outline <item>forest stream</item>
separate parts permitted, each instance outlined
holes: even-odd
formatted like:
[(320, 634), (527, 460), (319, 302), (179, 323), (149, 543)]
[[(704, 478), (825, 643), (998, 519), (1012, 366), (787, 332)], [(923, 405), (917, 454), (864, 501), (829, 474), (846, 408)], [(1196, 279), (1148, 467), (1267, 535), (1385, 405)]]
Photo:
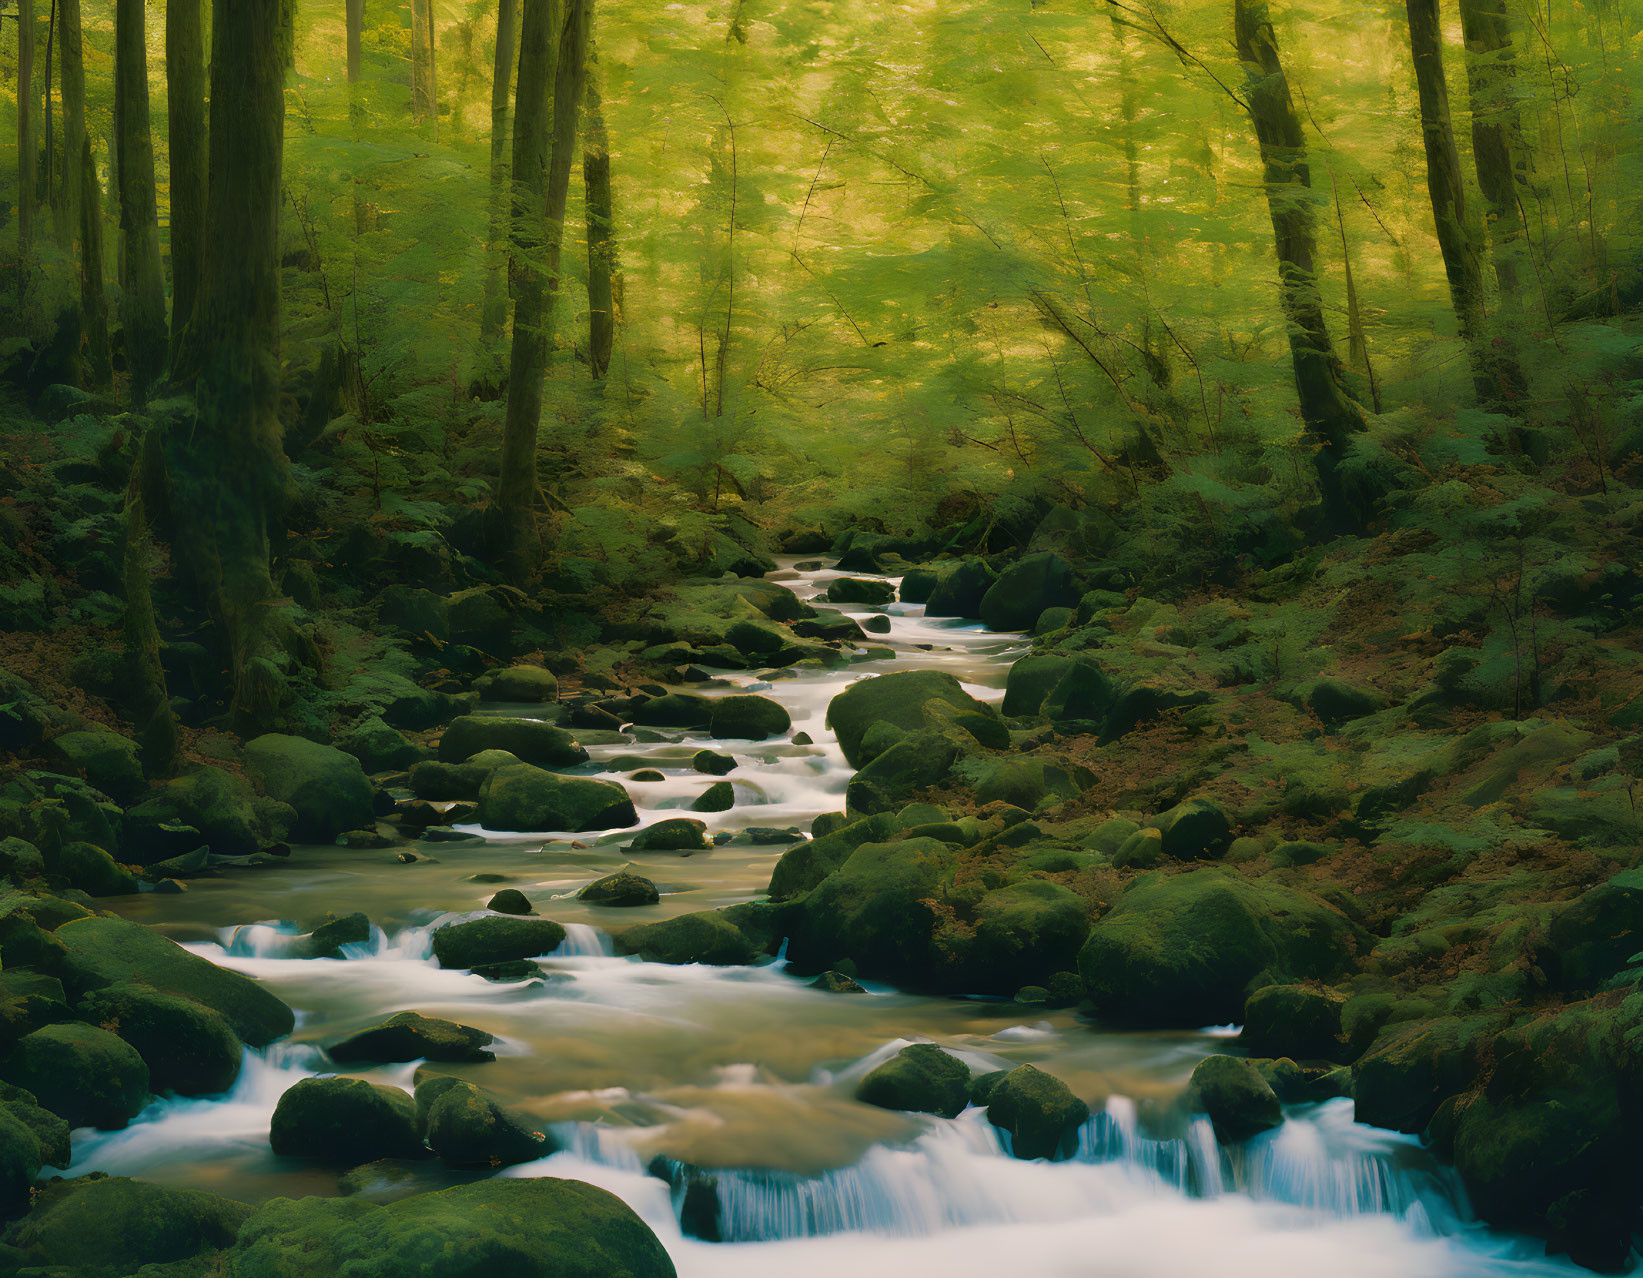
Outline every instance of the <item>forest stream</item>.
[[(154, 926), (216, 963), (260, 978), (299, 1013), (294, 1038), (250, 1054), (237, 1086), (226, 1096), (156, 1100), (123, 1132), (75, 1132), (73, 1174), (93, 1170), (209, 1189), (248, 1201), (335, 1191), (335, 1175), (269, 1152), (268, 1121), (281, 1094), (302, 1077), (337, 1072), (321, 1048), (408, 1007), (494, 1033), (495, 1062), (434, 1068), (471, 1078), (549, 1127), (560, 1151), (501, 1175), (573, 1177), (611, 1190), (634, 1208), (665, 1243), (681, 1275), (995, 1275), (1030, 1254), (1036, 1275), (1078, 1274), (1179, 1275), (1237, 1262), (1237, 1272), (1421, 1278), (1581, 1272), (1544, 1256), (1542, 1245), (1472, 1223), (1456, 1178), (1410, 1138), (1353, 1123), (1350, 1099), (1291, 1108), (1281, 1128), (1222, 1149), (1202, 1116), (1171, 1140), (1145, 1136), (1137, 1106), (1181, 1091), (1199, 1060), (1225, 1047), (1233, 1026), (1183, 1033), (1097, 1030), (1070, 1011), (1036, 1012), (1008, 1000), (918, 997), (872, 981), (856, 998), (819, 990), (775, 961), (756, 967), (667, 966), (615, 955), (608, 932), (633, 922), (633, 913), (576, 899), (585, 883), (632, 863), (662, 891), (645, 921), (758, 899), (789, 840), (755, 843), (746, 829), (785, 830), (840, 807), (851, 771), (824, 721), (829, 701), (849, 682), (893, 669), (940, 668), (982, 700), (997, 701), (1021, 640), (963, 621), (925, 619), (920, 604), (846, 609), (857, 620), (888, 614), (894, 658), (825, 671), (728, 674), (693, 692), (759, 691), (780, 702), (811, 746), (775, 739), (737, 749), (734, 808), (705, 818), (710, 833), (730, 838), (709, 853), (627, 853), (634, 830), (551, 839), (461, 828), (471, 841), (415, 844), (410, 864), (389, 851), (299, 845), (289, 857), (199, 880), (186, 895), (144, 894), (119, 901), (122, 915)], [(938, 1042), (980, 1073), (1029, 1062), (1054, 1072), (1096, 1107), (1066, 1162), (1016, 1161), (975, 1106), (953, 1119), (876, 1110), (851, 1099), (855, 1082), (915, 1040)], [(526, 892), (538, 914), (565, 924), (568, 938), (530, 980), (493, 981), (434, 963), (432, 928), (475, 913), (503, 883)], [(607, 772), (618, 757), (638, 755), (667, 779), (630, 785), (643, 826), (679, 814), (712, 779), (689, 767), (706, 738), (628, 729), (622, 742), (593, 745), (580, 773)], [(370, 942), (345, 946), (343, 959), (283, 957), (302, 924), (329, 911), (363, 910), (375, 924)], [(685, 1235), (686, 1190), (652, 1173), (669, 1165), (699, 1168), (716, 1180), (718, 1244)], [(773, 577), (812, 599), (840, 572), (795, 569), (791, 557)], [(360, 1070), (359, 1077), (410, 1090), (418, 1064)], [(429, 1162), (407, 1173), (425, 1190), (465, 1178)], [(369, 1167), (352, 1187), (370, 1197), (405, 1192)], [(495, 711), (528, 716), (536, 706), (496, 704)]]

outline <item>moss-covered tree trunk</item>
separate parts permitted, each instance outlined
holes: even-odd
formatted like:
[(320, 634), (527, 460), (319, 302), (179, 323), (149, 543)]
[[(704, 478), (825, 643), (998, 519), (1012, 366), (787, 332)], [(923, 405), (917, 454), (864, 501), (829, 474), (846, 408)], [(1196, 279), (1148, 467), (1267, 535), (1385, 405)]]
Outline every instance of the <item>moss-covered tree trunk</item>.
[(347, 80), (349, 84), (355, 84), (360, 80), (362, 55), (362, 38), (365, 14), (365, 0), (345, 0), (346, 50)]
[(64, 168), (64, 221), (72, 236), (79, 236), (82, 225), (80, 193), (82, 182), (81, 158), (85, 140), (85, 93), (80, 0), (59, 0), (59, 28), (57, 33), (60, 67)]
[(144, 771), (150, 777), (169, 776), (175, 769), (178, 756), (177, 723), (170, 705), (151, 590), (153, 548), (150, 530), (150, 508), (164, 503), (165, 472), (159, 431), (151, 429), (144, 433), (138, 462), (129, 481), (125, 504), (125, 542), (122, 569), (122, 584), (125, 596), (123, 628), (126, 694), (137, 729), (137, 740)]
[(437, 136), (437, 88), (435, 78), (434, 49), (434, 26), (431, 0), (411, 0), (411, 59), (413, 116), (417, 122), (432, 118)]
[(489, 239), (481, 334), (486, 344), (496, 341), (505, 327), (508, 299), (507, 276), (507, 250), (510, 201), (510, 163), (509, 124), (512, 82), (519, 48), (518, 0), (499, 0), (491, 107)]
[(105, 390), (112, 387), (112, 362), (103, 275), (102, 198), (89, 140), (81, 130), (80, 163), (76, 166), (75, 201), (80, 216), (80, 316), (83, 346), (82, 350), (86, 382), (92, 389)]
[(285, 676), (301, 647), (279, 604), (271, 569), (271, 546), (285, 498), (288, 474), (279, 416), (280, 210), (284, 117), (284, 86), (289, 46), (286, 0), (214, 0), (209, 128), (209, 171), (203, 257), (197, 300), (173, 364), (179, 391), (191, 392), (192, 411), (172, 429), (168, 443), (174, 562), (205, 602), (218, 633), (232, 681), (230, 707), (235, 720), (248, 728), (268, 725), (283, 698)]
[(588, 257), (589, 365), (593, 379), (602, 380), (607, 374), (612, 356), (615, 324), (614, 285), (616, 265), (609, 144), (598, 81), (596, 53), (590, 37), (584, 106), (583, 147), (583, 172), (586, 206)]
[(1459, 6), (1466, 56), (1474, 166), (1488, 212), (1488, 236), (1501, 299), (1514, 306), (1518, 303), (1522, 286), (1518, 266), (1519, 227), (1514, 156), (1521, 134), (1519, 111), (1513, 95), (1514, 67), (1512, 28), (1503, 0), (1460, 0)]
[(1326, 498), (1343, 515), (1348, 512), (1335, 474), (1338, 462), (1351, 437), (1365, 428), (1362, 411), (1346, 388), (1343, 369), (1326, 326), (1316, 273), (1317, 245), (1308, 153), (1264, 0), (1234, 0), (1235, 44), (1246, 71), (1247, 103), (1262, 155), (1264, 184), (1278, 260), (1281, 302), (1288, 325), (1291, 357), (1303, 420), (1319, 446), (1317, 463)]
[(35, 149), (32, 118), (32, 109), (34, 93), (35, 21), (33, 0), (19, 0), (17, 70), (18, 74), (17, 125), (18, 166), (18, 286), (20, 298), (25, 292), (30, 275), (29, 263), (32, 251), (35, 198)]
[(160, 255), (147, 63), (145, 0), (116, 0), (116, 136), (120, 218), (124, 247), (124, 270), (121, 305), (126, 357), (133, 395), (140, 404), (163, 374), (166, 362), (168, 338), (163, 271)]
[(168, 0), (166, 11), (166, 48), (170, 169), (169, 190), (169, 225), (172, 290), (171, 330), (173, 343), (180, 337), (191, 313), (198, 287), (207, 186), (205, 53), (204, 46), (203, 0)]

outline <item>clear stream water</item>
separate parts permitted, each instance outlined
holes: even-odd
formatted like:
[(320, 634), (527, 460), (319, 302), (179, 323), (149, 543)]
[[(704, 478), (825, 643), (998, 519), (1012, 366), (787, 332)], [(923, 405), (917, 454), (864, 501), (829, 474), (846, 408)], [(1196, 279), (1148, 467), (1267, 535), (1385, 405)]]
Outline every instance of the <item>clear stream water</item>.
[[(1199, 1059), (1226, 1046), (1229, 1026), (1182, 1034), (1100, 1031), (1067, 1012), (1029, 1013), (1009, 1002), (913, 996), (870, 982), (868, 996), (827, 995), (773, 963), (753, 968), (670, 967), (614, 956), (606, 929), (759, 898), (784, 847), (739, 839), (705, 854), (627, 853), (628, 832), (574, 836), (488, 834), (479, 842), (418, 844), (415, 864), (400, 864), (394, 852), (306, 846), (278, 865), (240, 867), (191, 884), (188, 894), (131, 897), (118, 907), (215, 961), (264, 980), (299, 1013), (293, 1039), (249, 1056), (237, 1087), (221, 1098), (157, 1099), (125, 1132), (76, 1132), (74, 1174), (96, 1169), (212, 1189), (251, 1201), (337, 1191), (336, 1174), (271, 1155), (266, 1132), (278, 1095), (303, 1076), (342, 1072), (410, 1090), (417, 1065), (335, 1071), (322, 1047), (407, 1008), (481, 1027), (497, 1036), (495, 1062), (435, 1069), (465, 1075), (551, 1127), (561, 1152), (499, 1174), (582, 1178), (619, 1194), (658, 1231), (683, 1277), (876, 1278), (923, 1272), (994, 1277), (1024, 1263), (1040, 1277), (1172, 1278), (1189, 1273), (1395, 1278), (1575, 1274), (1532, 1242), (1471, 1223), (1456, 1181), (1410, 1139), (1353, 1123), (1350, 1100), (1293, 1110), (1282, 1127), (1233, 1150), (1219, 1150), (1205, 1121), (1163, 1141), (1145, 1136), (1136, 1109), (1179, 1092)], [(711, 832), (800, 825), (841, 807), (850, 770), (824, 722), (827, 704), (849, 682), (892, 669), (943, 668), (984, 699), (997, 699), (1021, 640), (898, 605), (841, 609), (853, 617), (889, 614), (891, 633), (869, 639), (896, 654), (841, 671), (726, 675), (707, 694), (756, 690), (781, 702), (813, 742), (720, 743), (671, 733), (669, 741), (591, 747), (590, 774), (618, 755), (643, 755), (667, 780), (627, 783), (644, 824), (679, 814), (714, 778), (690, 770), (690, 755), (706, 746), (735, 755), (736, 807), (704, 818)], [(909, 1041), (936, 1041), (983, 1071), (1032, 1061), (1062, 1078), (1093, 1105), (1076, 1158), (1056, 1165), (1013, 1160), (979, 1110), (948, 1120), (883, 1112), (851, 1100), (853, 1081)], [(473, 876), (501, 876), (570, 933), (539, 981), (499, 984), (434, 964), (431, 928), (480, 910), (502, 883)], [(725, 1242), (710, 1245), (681, 1235), (674, 1192), (644, 1169), (657, 1154), (716, 1170)], [(286, 942), (330, 911), (366, 911), (377, 930), (340, 960), (282, 958)], [(627, 864), (658, 883), (661, 904), (635, 911), (587, 905), (574, 898), (586, 882)], [(776, 575), (805, 599), (820, 593), (837, 572), (798, 572), (789, 565)], [(431, 1163), (420, 1169), (431, 1189), (460, 1178)]]

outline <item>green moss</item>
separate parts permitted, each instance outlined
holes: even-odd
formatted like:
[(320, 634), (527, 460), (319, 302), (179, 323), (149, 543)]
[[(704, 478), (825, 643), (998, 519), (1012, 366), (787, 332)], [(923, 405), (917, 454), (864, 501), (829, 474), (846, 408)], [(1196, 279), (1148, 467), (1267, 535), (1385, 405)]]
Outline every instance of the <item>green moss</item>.
[(856, 1087), (855, 1095), (858, 1100), (886, 1109), (936, 1114), (953, 1118), (968, 1105), (970, 1070), (963, 1062), (933, 1044), (920, 1043), (908, 1046), (867, 1073)]

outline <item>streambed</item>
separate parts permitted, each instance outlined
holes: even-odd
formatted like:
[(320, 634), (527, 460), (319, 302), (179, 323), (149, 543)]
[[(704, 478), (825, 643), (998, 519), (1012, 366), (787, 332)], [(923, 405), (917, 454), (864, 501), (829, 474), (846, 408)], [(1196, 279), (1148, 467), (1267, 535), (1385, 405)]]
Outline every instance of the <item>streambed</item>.
[[(1145, 1137), (1136, 1106), (1180, 1090), (1199, 1059), (1225, 1047), (1226, 1028), (1184, 1034), (1099, 1031), (1069, 1011), (1034, 1013), (1007, 1001), (920, 997), (868, 982), (866, 997), (826, 994), (774, 963), (754, 968), (671, 967), (615, 956), (605, 930), (759, 898), (787, 842), (755, 843), (741, 831), (806, 827), (818, 813), (841, 810), (851, 772), (824, 721), (828, 702), (851, 681), (893, 669), (936, 668), (956, 675), (976, 697), (997, 700), (1022, 640), (899, 605), (840, 609), (857, 618), (888, 614), (890, 633), (870, 637), (895, 655), (838, 671), (724, 675), (706, 694), (755, 691), (779, 701), (812, 742), (721, 743), (674, 732), (590, 747), (589, 775), (618, 756), (641, 755), (665, 780), (627, 783), (643, 824), (687, 814), (736, 839), (696, 855), (627, 852), (631, 831), (560, 838), (481, 832), (473, 842), (416, 844), (411, 865), (389, 852), (301, 846), (282, 864), (239, 868), (194, 883), (187, 894), (128, 897), (118, 908), (222, 964), (263, 979), (299, 1013), (293, 1039), (251, 1056), (235, 1090), (226, 1097), (156, 1101), (123, 1133), (76, 1132), (74, 1173), (96, 1169), (212, 1189), (251, 1201), (339, 1190), (335, 1174), (271, 1155), (266, 1136), (277, 1097), (302, 1076), (334, 1072), (321, 1047), (407, 1008), (477, 1026), (497, 1035), (495, 1062), (435, 1068), (468, 1077), (552, 1128), (562, 1152), (500, 1174), (573, 1176), (610, 1188), (641, 1213), (668, 1246), (682, 1275), (886, 1276), (907, 1271), (989, 1276), (1024, 1262), (1041, 1275), (1311, 1274), (1460, 1276), (1581, 1272), (1542, 1257), (1540, 1245), (1470, 1224), (1456, 1181), (1409, 1139), (1352, 1123), (1350, 1100), (1294, 1110), (1282, 1128), (1223, 1152), (1204, 1121), (1165, 1141)], [(1066, 1081), (1094, 1110), (1074, 1159), (1052, 1165), (1012, 1160), (978, 1110), (947, 1120), (879, 1111), (851, 1100), (852, 1082), (912, 1039), (932, 1039), (983, 1071), (1031, 1061)], [(428, 938), (434, 927), (477, 910), (502, 885), (518, 888), (569, 934), (538, 980), (500, 984), (434, 964)], [(725, 1242), (708, 1244), (682, 1235), (674, 1193), (646, 1168), (658, 1156), (715, 1171)], [(372, 939), (331, 960), (283, 958), (284, 940), (330, 911), (364, 911), (376, 925)], [(661, 903), (636, 911), (593, 906), (574, 898), (581, 886), (627, 864), (659, 885)], [(689, 813), (690, 800), (718, 779), (734, 785), (737, 805), (720, 814)], [(701, 747), (732, 754), (739, 765), (724, 779), (693, 771), (689, 758)], [(778, 572), (803, 599), (819, 594), (838, 572)], [(417, 1065), (396, 1065), (347, 1073), (410, 1089)], [(433, 1188), (463, 1178), (430, 1162), (416, 1171)]]

